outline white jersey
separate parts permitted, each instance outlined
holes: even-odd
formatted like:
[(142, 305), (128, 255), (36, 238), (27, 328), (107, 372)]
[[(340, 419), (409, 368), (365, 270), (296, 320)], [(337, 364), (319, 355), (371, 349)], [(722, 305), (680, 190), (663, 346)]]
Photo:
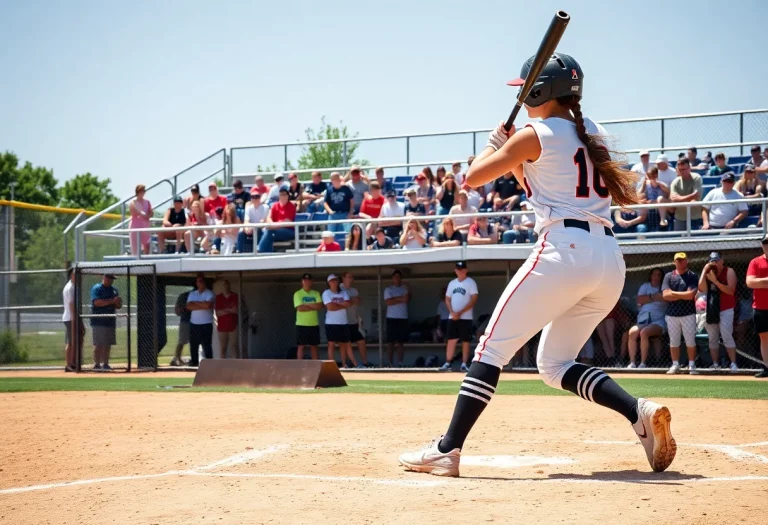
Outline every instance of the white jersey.
[[(533, 163), (523, 163), (524, 183), (536, 216), (535, 232), (540, 233), (543, 228), (555, 222), (565, 219), (574, 219), (601, 223), (609, 227), (613, 226), (610, 216), (611, 196), (600, 180), (593, 180), (593, 165), (587, 153), (586, 147), (577, 136), (575, 123), (564, 119), (554, 117), (526, 125), (535, 131), (541, 144), (541, 156)], [(584, 122), (587, 133), (605, 135), (607, 130), (585, 117)]]

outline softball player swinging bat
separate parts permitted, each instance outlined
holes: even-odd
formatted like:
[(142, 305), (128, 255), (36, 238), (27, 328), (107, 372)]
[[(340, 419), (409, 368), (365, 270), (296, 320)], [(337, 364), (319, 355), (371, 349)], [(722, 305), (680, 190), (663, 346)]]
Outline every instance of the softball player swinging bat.
[[(620, 296), (625, 280), (625, 262), (611, 229), (610, 208), (612, 199), (621, 206), (636, 203), (634, 176), (612, 160), (604, 142), (605, 128), (582, 116), (581, 107), (583, 72), (573, 57), (557, 52), (549, 60), (524, 102), (529, 117), (542, 119), (517, 131), (513, 126), (507, 134), (502, 123), (491, 133), (485, 150), (474, 161), (466, 177), (469, 184), (476, 188), (511, 170), (526, 192), (535, 212), (538, 241), (531, 254), (507, 286), (497, 304), (485, 334), (481, 337), (471, 366), (462, 383), (450, 425), (446, 434), (418, 452), (401, 454), (399, 461), (408, 470), (446, 476), (459, 476), (460, 452), (470, 431), (496, 390), (501, 369), (525, 342), (542, 329), (536, 364), (544, 382), (616, 411), (626, 417), (639, 438), (653, 471), (665, 471), (676, 455), (676, 444), (670, 432), (671, 417), (668, 408), (647, 400), (633, 398), (600, 369), (574, 362), (576, 356), (599, 322), (611, 311)], [(508, 83), (513, 86), (522, 86), (533, 62), (533, 57), (523, 65), (521, 77)]]

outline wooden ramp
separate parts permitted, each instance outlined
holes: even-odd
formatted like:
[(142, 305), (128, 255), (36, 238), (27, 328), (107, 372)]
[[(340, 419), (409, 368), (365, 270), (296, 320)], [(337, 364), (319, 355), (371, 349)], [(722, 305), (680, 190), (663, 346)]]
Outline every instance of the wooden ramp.
[(253, 359), (205, 359), (200, 364), (193, 383), (194, 387), (226, 386), (283, 389), (309, 389), (347, 386), (347, 384), (334, 361), (306, 360)]

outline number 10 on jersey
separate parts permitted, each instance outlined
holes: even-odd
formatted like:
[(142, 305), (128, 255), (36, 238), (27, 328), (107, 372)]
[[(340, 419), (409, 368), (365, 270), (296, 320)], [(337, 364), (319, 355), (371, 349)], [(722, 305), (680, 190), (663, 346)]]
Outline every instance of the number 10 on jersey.
[[(579, 148), (573, 158), (575, 164), (578, 168), (578, 183), (576, 189), (576, 198), (590, 198), (590, 187), (588, 179), (588, 170), (585, 151), (584, 148)], [(603, 185), (598, 172), (593, 169), (593, 176), (592, 187), (600, 198), (608, 198), (610, 195), (608, 189)]]

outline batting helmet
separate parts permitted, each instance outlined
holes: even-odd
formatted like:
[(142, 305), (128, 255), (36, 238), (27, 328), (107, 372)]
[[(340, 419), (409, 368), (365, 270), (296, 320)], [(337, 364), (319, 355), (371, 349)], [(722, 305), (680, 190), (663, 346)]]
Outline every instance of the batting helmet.
[[(532, 88), (524, 103), (532, 107), (536, 107), (550, 100), (567, 96), (582, 96), (583, 82), (583, 75), (581, 67), (573, 57), (563, 53), (555, 53), (550, 58)], [(511, 86), (522, 86), (529, 72), (535, 57), (531, 56), (524, 64), (521, 70), (520, 77), (506, 83)]]

